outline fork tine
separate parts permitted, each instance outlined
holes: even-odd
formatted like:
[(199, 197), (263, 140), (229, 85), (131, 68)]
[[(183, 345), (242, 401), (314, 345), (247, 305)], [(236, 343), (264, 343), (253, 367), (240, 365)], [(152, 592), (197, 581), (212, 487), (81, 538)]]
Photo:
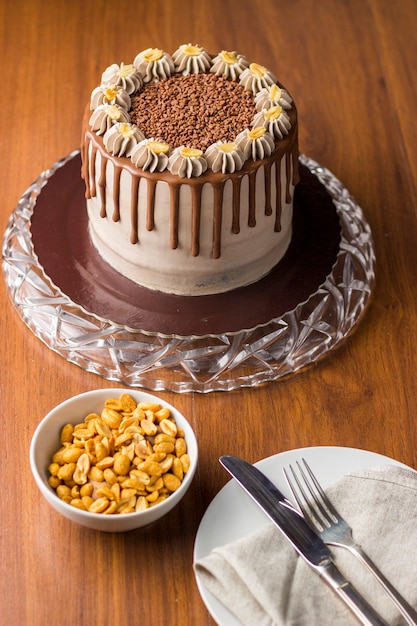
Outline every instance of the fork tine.
[[(300, 463), (297, 461), (296, 463), (300, 474), (309, 492), (310, 496), (313, 500), (315, 504), (322, 516), (326, 519), (327, 513), (321, 501), (318, 497), (317, 494), (312, 487)], [(308, 499), (308, 496), (304, 495), (305, 498)], [(304, 464), (305, 462), (304, 458), (303, 460)]]
[[(310, 483), (307, 485), (312, 496), (322, 512), (326, 515), (330, 515), (334, 523), (337, 523), (338, 519), (338, 514), (313, 472), (304, 457), (302, 460), (305, 467), (315, 488), (321, 499), (321, 504), (318, 497), (312, 488)], [(300, 468), (303, 474), (304, 480), (308, 482), (302, 469)]]
[[(287, 483), (300, 512), (305, 515), (307, 514), (306, 508), (303, 502), (288, 475), (287, 471), (284, 467), (283, 472)], [(298, 480), (294, 473), (292, 466), (290, 464), (289, 468), (293, 474), (294, 480), (298, 483)], [(302, 489), (299, 484), (300, 491)]]
[(288, 466), (292, 474), (292, 481), (284, 467), (283, 472), (290, 490), (297, 505), (299, 510), (306, 519), (321, 532), (323, 529), (323, 523), (317, 514), (317, 512), (313, 506), (305, 490), (292, 465)]

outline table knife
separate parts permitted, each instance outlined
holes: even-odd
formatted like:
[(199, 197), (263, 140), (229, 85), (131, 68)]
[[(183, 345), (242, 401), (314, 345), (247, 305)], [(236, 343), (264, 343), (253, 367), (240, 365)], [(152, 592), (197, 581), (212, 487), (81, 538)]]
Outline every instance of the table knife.
[(330, 549), (305, 521), (290, 505), (287, 499), (269, 479), (257, 468), (244, 460), (233, 456), (226, 455), (219, 458), (220, 462), (242, 488), (246, 491), (289, 541), (302, 558), (308, 563), (343, 601), (361, 623), (368, 626), (388, 626), (384, 621), (343, 575), (333, 562)]

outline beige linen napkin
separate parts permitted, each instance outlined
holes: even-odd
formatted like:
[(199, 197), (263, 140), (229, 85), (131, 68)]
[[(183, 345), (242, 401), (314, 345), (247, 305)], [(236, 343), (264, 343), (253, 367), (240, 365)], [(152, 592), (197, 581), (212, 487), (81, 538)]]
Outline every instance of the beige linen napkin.
[[(268, 523), (265, 527), (228, 545), (217, 548), (194, 565), (201, 581), (245, 626), (355, 626), (358, 622), (341, 601), (295, 551), (275, 526)], [(394, 466), (386, 466), (349, 473), (326, 490), (332, 501), (354, 530), (354, 537), (387, 577), (397, 588), (413, 607), (417, 607), (417, 472)], [(363, 565), (346, 550), (338, 547), (331, 547), (339, 568), (389, 624), (394, 625), (404, 623), (393, 602)]]

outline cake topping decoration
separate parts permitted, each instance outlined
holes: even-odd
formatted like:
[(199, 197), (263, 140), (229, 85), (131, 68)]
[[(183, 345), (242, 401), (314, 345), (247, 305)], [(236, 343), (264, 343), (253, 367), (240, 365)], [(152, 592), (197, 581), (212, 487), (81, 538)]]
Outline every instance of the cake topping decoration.
[(267, 131), (265, 127), (257, 127), (250, 130), (246, 129), (236, 137), (236, 142), (239, 148), (243, 153), (246, 159), (251, 158), (254, 160), (263, 159), (271, 155), (275, 146), (274, 137)]
[(145, 139), (137, 144), (133, 150), (131, 157), (132, 163), (137, 167), (152, 172), (157, 171), (161, 172), (167, 168), (168, 162), (169, 144), (153, 139)]
[(143, 83), (142, 77), (133, 64), (124, 64), (123, 62), (119, 65), (113, 64), (104, 71), (102, 75), (102, 84), (105, 85), (120, 86), (124, 88), (129, 95), (137, 91), (142, 87)]
[(245, 161), (245, 157), (242, 151), (238, 147), (236, 142), (216, 142), (207, 148), (205, 155), (209, 166), (213, 172), (232, 173), (241, 169)]
[[(239, 84), (208, 72), (201, 74), (193, 74), (186, 76), (177, 74), (164, 81), (151, 82), (137, 95), (132, 98), (131, 120), (149, 137), (160, 137), (173, 148), (186, 145), (205, 150), (213, 143), (220, 141), (232, 141), (240, 131), (251, 125), (256, 113), (252, 94), (242, 88)], [(218, 104), (221, 96), (221, 105)]]
[(256, 63), (251, 63), (248, 68), (245, 69), (240, 76), (240, 84), (246, 89), (254, 94), (254, 95), (262, 89), (271, 85), (277, 82), (276, 77), (265, 67)]
[(190, 44), (182, 44), (172, 56), (177, 72), (184, 74), (182, 75), (196, 74), (207, 71), (211, 65), (211, 57), (205, 49), (199, 46)]
[(185, 147), (180, 147), (179, 150), (180, 154), (184, 157), (189, 158), (196, 158), (201, 157), (203, 153), (202, 150), (193, 148)]
[(267, 68), (263, 66), (256, 63), (252, 63), (251, 65), (250, 63), (250, 69), (254, 75), (255, 74), (257, 77), (262, 78), (267, 72)]
[(107, 85), (101, 85), (93, 90), (92, 95), (91, 93), (90, 109), (93, 110), (102, 104), (116, 104), (128, 111), (131, 105), (131, 100), (129, 95), (124, 88), (113, 85), (105, 86)]
[(256, 127), (248, 131), (248, 137), (253, 140), (263, 137), (266, 132), (266, 128), (264, 127)]
[[(90, 103), (91, 115), (89, 124), (99, 136), (107, 133), (105, 146), (112, 154), (130, 156), (135, 166), (153, 171), (166, 169), (183, 177), (199, 176), (209, 167), (212, 171), (233, 172), (242, 168), (244, 161), (250, 157), (256, 160), (270, 155), (275, 149), (275, 141), (288, 134), (291, 124), (287, 111), (292, 108), (292, 100), (287, 91), (279, 86), (275, 77), (266, 67), (256, 63), (249, 63), (244, 56), (234, 51), (221, 50), (213, 59), (203, 47), (189, 43), (181, 45), (172, 56), (159, 48), (149, 48), (139, 53), (131, 64), (110, 65), (102, 74), (102, 84), (92, 91)], [(117, 129), (110, 131), (117, 124)]]
[(148, 48), (137, 55), (134, 60), (134, 65), (139, 73), (143, 76), (143, 80), (146, 84), (154, 80), (160, 80), (169, 78), (175, 71), (175, 67), (172, 57), (162, 50), (158, 48)]
[(254, 127), (263, 126), (274, 136), (282, 139), (284, 135), (287, 135), (291, 127), (291, 124), (288, 115), (281, 106), (278, 105), (262, 111), (257, 114), (254, 119), (253, 124)]
[(231, 52), (223, 50), (218, 56), (223, 60), (223, 62), (229, 65), (232, 65), (237, 63), (238, 59), (236, 52)]
[(234, 51), (231, 52), (223, 50), (212, 60), (212, 66), (210, 71), (218, 75), (222, 75), (236, 81), (244, 70), (249, 67), (249, 64), (243, 55), (238, 54)]
[(103, 137), (104, 144), (107, 151), (116, 156), (124, 156), (129, 157), (131, 154), (133, 149), (138, 143), (144, 139), (143, 133), (134, 125), (127, 122), (120, 122), (115, 124), (106, 131)]
[(151, 48), (147, 50), (146, 50), (143, 55), (143, 59), (148, 63), (153, 62), (160, 60), (163, 56), (163, 52), (161, 49), (155, 48)]
[(103, 134), (113, 125), (118, 122), (130, 122), (129, 114), (122, 108), (116, 104), (108, 105), (102, 105), (98, 106), (93, 112), (90, 118), (89, 123), (93, 130), (99, 135)]
[(169, 144), (151, 139), (147, 141), (147, 146), (150, 150), (156, 154), (165, 154), (169, 152)]
[(168, 169), (171, 173), (179, 176), (182, 178), (186, 177), (188, 178), (201, 176), (207, 169), (207, 162), (203, 155), (202, 150), (184, 146), (180, 146), (174, 150), (168, 161)]
[(273, 106), (280, 105), (284, 109), (288, 110), (291, 109), (292, 103), (292, 99), (286, 90), (274, 83), (270, 87), (266, 87), (260, 90), (255, 96), (255, 104), (258, 111), (271, 108)]

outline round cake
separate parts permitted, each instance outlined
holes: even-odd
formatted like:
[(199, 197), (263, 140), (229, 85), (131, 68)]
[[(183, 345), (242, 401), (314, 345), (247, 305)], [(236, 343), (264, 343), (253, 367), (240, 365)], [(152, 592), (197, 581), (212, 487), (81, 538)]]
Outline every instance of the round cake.
[(291, 241), (294, 188), (298, 181), (298, 141), (296, 108), (289, 93), (266, 67), (248, 61), (237, 52), (223, 51), (213, 57), (199, 45), (183, 44), (171, 55), (155, 47), (139, 53), (131, 64), (113, 64), (103, 72), (100, 86), (94, 89), (83, 120), (81, 145), (82, 173), (85, 183), (90, 237), (101, 257), (118, 272), (138, 284), (150, 289), (172, 294), (194, 296), (226, 292), (255, 282), (270, 272), (284, 256)]

